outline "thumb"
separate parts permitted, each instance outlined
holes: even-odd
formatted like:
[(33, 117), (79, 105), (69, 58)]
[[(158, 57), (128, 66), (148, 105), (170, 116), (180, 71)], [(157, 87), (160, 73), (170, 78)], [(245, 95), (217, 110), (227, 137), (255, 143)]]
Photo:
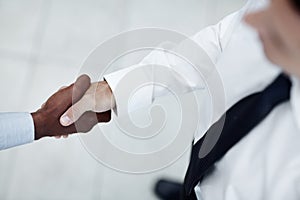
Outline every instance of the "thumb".
[(60, 121), (61, 125), (66, 126), (68, 126), (72, 124), (78, 120), (85, 112), (91, 110), (89, 103), (86, 98), (83, 98), (80, 100), (72, 106), (61, 116)]

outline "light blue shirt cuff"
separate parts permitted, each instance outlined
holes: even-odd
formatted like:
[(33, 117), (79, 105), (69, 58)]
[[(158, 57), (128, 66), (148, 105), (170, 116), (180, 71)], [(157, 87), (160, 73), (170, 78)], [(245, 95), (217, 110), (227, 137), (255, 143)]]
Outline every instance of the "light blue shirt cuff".
[(34, 124), (33, 119), (30, 113), (0, 113), (0, 150), (1, 150), (13, 147), (24, 144), (29, 143), (34, 141)]

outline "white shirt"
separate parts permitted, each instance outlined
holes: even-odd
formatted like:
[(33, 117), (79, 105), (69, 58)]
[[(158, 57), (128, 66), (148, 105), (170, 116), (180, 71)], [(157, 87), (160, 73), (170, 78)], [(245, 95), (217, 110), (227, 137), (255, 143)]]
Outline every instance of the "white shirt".
[[(264, 6), (264, 1), (261, 0), (259, 4), (253, 4), (251, 0), (240, 10), (226, 17), (217, 24), (206, 28), (195, 34), (192, 38), (206, 53), (217, 69), (221, 77), (226, 96), (225, 103), (225, 110), (219, 112), (219, 117), (230, 107), (244, 97), (250, 94), (261, 90), (273, 80), (280, 72), (279, 68), (272, 65), (266, 60), (261, 48), (260, 43), (253, 30), (241, 23), (242, 18), (245, 12)], [(119, 117), (138, 109), (148, 107), (152, 104), (154, 99), (167, 93), (167, 90), (155, 85), (148, 85), (138, 90), (128, 104), (128, 112), (124, 113), (119, 113), (121, 109), (117, 109), (119, 107), (124, 107), (127, 105), (121, 95), (118, 95), (116, 87), (122, 78), (129, 72), (141, 66), (148, 64), (157, 64), (171, 67), (170, 74), (165, 74), (166, 79), (168, 79), (170, 85), (183, 93), (189, 92), (191, 87), (193, 91), (205, 87), (204, 81), (198, 76), (198, 72), (190, 65), (182, 61), (175, 56), (159, 51), (154, 51), (137, 65), (130, 67), (105, 75), (104, 77), (112, 90), (116, 101), (116, 105), (115, 114)], [(201, 125), (198, 132), (195, 136), (195, 142), (199, 139), (218, 118), (213, 119), (213, 120)], [(145, 71), (144, 78), (146, 82), (155, 82), (155, 78), (152, 74), (156, 72)], [(178, 78), (177, 79), (176, 73), (191, 81), (189, 83)], [(204, 64), (211, 66), (211, 61)], [(210, 114), (206, 112), (207, 118), (210, 118)]]
[(0, 150), (6, 149), (9, 148), (28, 143), (32, 142), (34, 139), (34, 125), (32, 117), (30, 113), (0, 113)]
[[(295, 200), (300, 198), (300, 107), (299, 103), (300, 97), (300, 82), (298, 78), (292, 77), (292, 88), (290, 101), (275, 108), (267, 118), (229, 151), (216, 165), (216, 170), (195, 188), (198, 199), (210, 200), (221, 199), (227, 200), (244, 199), (278, 200), (283, 199)], [(209, 27), (196, 34), (193, 38), (207, 53), (211, 59), (215, 63), (223, 82), (226, 98), (226, 110), (249, 94), (263, 90), (281, 72), (279, 67), (272, 65), (264, 56), (261, 45), (256, 34), (241, 21), (244, 12), (261, 8), (266, 2), (260, 1), (254, 5), (250, 2), (242, 9), (236, 13), (230, 15), (214, 26)], [(139, 90), (140, 94), (132, 99), (133, 103), (129, 107), (129, 111), (149, 105), (157, 97), (164, 93), (154, 86), (150, 89)], [(138, 66), (118, 71), (104, 76), (114, 94), (116, 85), (123, 75)], [(166, 65), (172, 61), (166, 56), (154, 52), (142, 62), (151, 63), (151, 59), (156, 60), (152, 63)], [(191, 84), (194, 89), (201, 87), (202, 82), (193, 78), (193, 71), (185, 66), (173, 70), (192, 78)], [(195, 143), (207, 131), (212, 122), (202, 124), (195, 138)], [(182, 81), (174, 82), (175, 78), (171, 78), (171, 84), (178, 84), (182, 89)], [(117, 108), (122, 105), (122, 99), (116, 99)]]
[[(292, 88), (290, 101), (275, 108), (267, 118), (229, 151), (216, 165), (216, 170), (195, 188), (198, 199), (222, 199), (226, 200), (249, 199), (273, 200), (286, 199), (292, 200), (300, 199), (300, 171), (298, 170), (300, 166), (300, 111), (299, 98), (300, 93), (299, 80), (292, 76)], [(272, 74), (272, 80), (277, 72), (272, 72), (271, 68), (277, 69), (257, 54), (262, 54), (258, 47), (258, 42), (254, 42), (244, 25), (240, 25), (233, 34), (231, 40), (219, 61), (218, 68), (224, 78), (225, 90), (236, 90), (235, 87), (240, 84), (244, 87), (245, 81), (250, 81), (247, 87), (238, 89), (236, 95), (239, 100), (239, 93), (244, 95), (250, 91), (254, 92), (257, 88), (262, 89), (266, 84), (265, 80), (270, 83)], [(239, 62), (233, 56), (239, 51), (243, 51), (239, 56)], [(250, 80), (259, 77), (258, 85)], [(229, 67), (233, 68), (227, 72), (224, 67)], [(233, 98), (232, 102), (236, 102), (237, 98)], [(244, 65), (250, 66), (245, 69)], [(253, 78), (251, 74), (256, 75)], [(229, 91), (225, 92), (229, 95)]]

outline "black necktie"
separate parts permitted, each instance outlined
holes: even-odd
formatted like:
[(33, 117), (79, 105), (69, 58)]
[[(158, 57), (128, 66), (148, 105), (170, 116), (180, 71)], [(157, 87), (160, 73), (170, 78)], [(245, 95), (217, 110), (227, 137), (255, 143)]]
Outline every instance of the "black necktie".
[[(243, 99), (230, 108), (223, 117), (225, 117), (225, 121), (220, 120), (211, 126), (203, 138), (196, 143), (193, 147), (189, 166), (185, 177), (184, 186), (184, 199), (195, 199), (194, 188), (212, 168), (215, 162), (221, 159), (225, 155), (227, 151), (237, 143), (265, 118), (276, 106), (288, 100), (290, 96), (291, 83), (288, 77), (281, 73), (271, 84), (262, 91), (251, 95)], [(199, 153), (203, 143), (205, 137), (212, 137), (216, 131), (220, 126), (221, 121), (223, 126), (224, 125), (219, 138), (217, 142), (209, 153), (204, 158), (199, 158)]]

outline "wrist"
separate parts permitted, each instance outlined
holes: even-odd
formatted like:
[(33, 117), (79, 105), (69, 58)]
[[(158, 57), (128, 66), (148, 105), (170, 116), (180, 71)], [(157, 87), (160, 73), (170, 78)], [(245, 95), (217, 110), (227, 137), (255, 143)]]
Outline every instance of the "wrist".
[(111, 87), (109, 85), (105, 79), (104, 82), (105, 83), (107, 90), (106, 88), (107, 92), (106, 92), (110, 98), (110, 109), (114, 109), (116, 105), (115, 98), (112, 91)]
[(34, 140), (38, 140), (43, 137), (46, 136), (45, 131), (44, 133), (45, 128), (44, 127), (44, 123), (45, 121), (41, 112), (37, 111), (38, 112), (31, 113), (33, 119), (34, 125)]

